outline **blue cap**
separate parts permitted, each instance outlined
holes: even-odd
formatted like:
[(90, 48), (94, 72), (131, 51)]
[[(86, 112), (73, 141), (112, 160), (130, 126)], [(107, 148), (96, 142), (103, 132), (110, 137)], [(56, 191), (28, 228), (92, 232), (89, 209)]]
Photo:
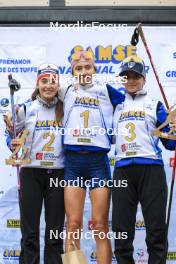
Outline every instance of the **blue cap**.
[(123, 60), (125, 61), (122, 62), (121, 69), (121, 70), (119, 74), (121, 76), (125, 75), (125, 72), (131, 71), (129, 72), (134, 72), (144, 77), (145, 79), (146, 77), (145, 66), (144, 61), (140, 58), (134, 55), (132, 56), (130, 56)]

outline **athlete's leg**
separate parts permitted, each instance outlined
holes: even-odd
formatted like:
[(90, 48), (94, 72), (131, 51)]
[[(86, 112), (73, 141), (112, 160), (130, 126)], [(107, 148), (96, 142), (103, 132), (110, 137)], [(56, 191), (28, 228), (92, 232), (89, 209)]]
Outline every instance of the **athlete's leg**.
[(40, 248), (39, 237), (40, 217), (42, 208), (43, 196), (44, 182), (43, 178), (41, 174), (41, 169), (27, 168), (22, 168), (20, 172), (21, 187), (20, 194), (20, 207), (22, 240), (22, 246), (20, 259), (20, 263), (25, 264), (40, 264)]
[[(115, 254), (118, 264), (134, 264), (133, 253), (134, 248), (133, 243), (135, 232), (135, 227), (138, 199), (137, 189), (136, 174), (140, 173), (140, 170), (136, 170), (134, 166), (126, 166), (128, 167), (116, 168), (115, 169), (113, 177), (114, 182), (112, 190), (112, 201), (113, 205), (112, 210), (112, 225), (114, 233), (116, 237), (115, 242)], [(122, 181), (127, 181), (127, 187), (116, 187), (119, 185), (115, 183)], [(126, 237), (122, 237), (122, 233), (128, 236)], [(120, 235), (121, 232), (121, 237)]]
[(100, 264), (110, 264), (112, 256), (111, 243), (110, 239), (108, 239), (107, 234), (109, 230), (108, 225), (108, 220), (110, 201), (110, 189), (106, 188), (96, 188), (92, 190), (91, 189), (90, 195), (92, 207), (92, 215), (93, 227), (95, 236), (94, 236), (96, 243), (97, 263)]
[[(61, 264), (62, 262), (61, 257), (61, 253), (63, 253), (63, 240), (61, 236), (61, 232), (63, 231), (65, 215), (64, 202), (64, 188), (60, 186), (60, 181), (63, 180), (64, 174), (64, 169), (54, 169), (52, 170), (44, 170), (47, 172), (42, 176), (46, 178), (45, 179), (44, 204), (45, 206), (45, 220), (46, 224), (45, 235), (44, 261), (44, 264)], [(58, 186), (52, 185), (50, 180), (56, 182), (58, 179)]]
[(165, 172), (163, 166), (157, 165), (143, 165), (143, 172), (141, 169), (141, 174), (139, 178), (139, 192), (140, 196), (139, 196), (141, 204), (146, 227), (146, 242), (148, 250), (149, 256), (148, 264), (165, 264), (164, 258), (167, 245), (166, 228), (166, 216), (167, 194), (167, 188), (166, 177)]
[(66, 245), (65, 250), (66, 252), (74, 250), (72, 243), (73, 240), (78, 248), (80, 248), (80, 240), (82, 225), (83, 217), (84, 201), (85, 203), (86, 190), (82, 188), (78, 187), (73, 187), (69, 186), (71, 187), (65, 187), (64, 193), (65, 205), (66, 216), (67, 226), (67, 234)]
[(110, 203), (110, 188), (106, 187), (112, 183), (111, 179), (109, 161), (106, 153), (100, 152), (101, 153), (92, 154), (89, 158), (89, 175), (91, 182), (91, 188), (90, 195), (92, 206), (92, 213), (93, 227), (96, 233), (95, 238), (96, 244), (97, 258), (98, 264), (110, 264), (111, 262), (112, 253), (111, 246), (111, 242), (109, 238), (108, 240), (107, 234), (109, 230), (108, 225), (108, 219)]
[[(85, 167), (84, 166), (85, 158), (80, 155), (79, 153), (73, 152), (67, 152), (66, 154), (65, 167), (65, 174), (64, 178), (67, 185), (64, 190), (64, 196), (66, 216), (67, 226), (67, 231), (66, 248), (65, 246), (66, 252), (71, 251), (74, 249), (73, 245), (71, 244), (73, 239), (76, 244), (77, 247), (80, 248), (80, 238), (82, 226), (83, 216), (84, 203), (85, 201), (86, 192), (85, 188), (82, 188), (80, 180), (82, 175), (82, 171), (86, 171)], [(74, 239), (74, 237), (76, 238), (78, 239)]]

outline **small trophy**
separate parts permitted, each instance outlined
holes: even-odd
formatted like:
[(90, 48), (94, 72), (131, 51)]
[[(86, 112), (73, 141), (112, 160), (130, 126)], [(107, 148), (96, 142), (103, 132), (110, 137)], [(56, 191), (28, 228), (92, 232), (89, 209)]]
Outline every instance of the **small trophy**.
[[(175, 105), (170, 108), (169, 107), (168, 114), (166, 121), (157, 128), (152, 131), (152, 135), (162, 138), (174, 140), (176, 140), (176, 105)], [(167, 132), (163, 132), (160, 130), (169, 124), (170, 126), (170, 130)]]
[[(29, 133), (29, 131), (27, 130), (23, 130), (19, 139), (20, 139), (20, 145), (17, 146), (13, 152), (9, 157), (9, 158), (5, 160), (7, 166), (8, 165), (13, 165), (11, 166), (20, 165), (26, 165), (31, 163), (31, 160), (29, 159), (25, 159), (25, 155), (26, 157), (27, 155), (29, 151), (29, 150), (25, 145), (26, 140)], [(22, 150), (22, 154), (19, 156), (18, 157), (18, 153), (21, 149)]]

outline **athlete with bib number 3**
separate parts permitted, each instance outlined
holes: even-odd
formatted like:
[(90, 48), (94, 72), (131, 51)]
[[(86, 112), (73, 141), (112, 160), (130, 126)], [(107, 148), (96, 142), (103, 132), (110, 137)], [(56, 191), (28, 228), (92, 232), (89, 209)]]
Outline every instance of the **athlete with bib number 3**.
[[(118, 264), (134, 264), (133, 253), (133, 243), (135, 232), (135, 225), (138, 202), (140, 202), (145, 223), (146, 229), (146, 242), (149, 255), (148, 264), (160, 264), (165, 263), (165, 253), (167, 245), (166, 218), (167, 190), (166, 176), (160, 148), (158, 147), (159, 138), (152, 135), (152, 131), (157, 127), (164, 123), (167, 117), (167, 113), (162, 103), (149, 97), (147, 93), (143, 88), (146, 81), (145, 65), (141, 58), (134, 56), (130, 56), (123, 61), (121, 68), (120, 76), (127, 76), (127, 83), (125, 84), (126, 92), (126, 97), (124, 103), (116, 107), (114, 115), (114, 127), (121, 131), (126, 131), (126, 133), (116, 135), (116, 149), (117, 157), (113, 179), (116, 180), (127, 180), (128, 184), (127, 188), (112, 188), (113, 213), (112, 218), (113, 232), (127, 232), (128, 238), (124, 240), (122, 239), (115, 240), (115, 254)], [(162, 144), (169, 150), (175, 150), (175, 141), (161, 138)], [(161, 131), (166, 132), (170, 131), (168, 125)]]

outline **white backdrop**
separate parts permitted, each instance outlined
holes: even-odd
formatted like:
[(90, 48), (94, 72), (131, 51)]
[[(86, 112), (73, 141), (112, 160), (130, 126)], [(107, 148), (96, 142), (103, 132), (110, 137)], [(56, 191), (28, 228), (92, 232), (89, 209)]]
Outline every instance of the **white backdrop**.
[[(15, 94), (15, 101), (19, 103), (30, 97), (35, 84), (37, 66), (43, 63), (54, 63), (58, 65), (62, 77), (70, 77), (70, 65), (69, 58), (74, 49), (80, 46), (91, 49), (95, 56), (99, 73), (113, 75), (118, 72), (121, 61), (127, 56), (136, 53), (143, 58), (146, 64), (147, 76), (147, 81), (146, 88), (152, 97), (163, 100), (162, 98), (142, 42), (140, 41), (137, 47), (137, 52), (133, 47), (129, 45), (134, 28), (129, 26), (124, 30), (113, 31), (108, 29), (104, 30), (96, 28), (94, 31), (86, 30), (81, 27), (80, 31), (71, 29), (65, 30), (52, 31), (48, 28), (32, 28), (28, 27), (8, 28), (0, 28), (1, 41), (0, 45), (0, 151), (0, 264), (18, 263), (18, 259), (20, 251), (20, 243), (19, 217), (16, 170), (6, 165), (4, 161), (10, 153), (6, 146), (4, 134), (3, 114), (7, 112), (10, 107), (9, 101), (8, 74), (12, 73), (14, 78), (21, 82), (22, 89)], [(176, 27), (144, 27), (146, 38), (149, 46), (168, 100), (171, 106), (176, 100)], [(136, 226), (135, 251), (134, 256), (137, 263), (147, 263), (147, 255), (145, 243), (145, 226), (143, 220), (141, 211), (139, 206), (137, 217)], [(169, 262), (173, 264), (176, 260), (176, 191), (174, 191), (173, 203), (169, 233), (169, 247), (170, 257), (175, 256), (175, 260)], [(92, 240), (86, 241), (82, 240), (82, 246), (90, 263), (96, 263), (95, 253), (95, 244)], [(168, 184), (170, 187), (171, 175), (171, 169), (169, 166), (169, 160), (174, 154), (163, 149), (163, 154), (167, 176)], [(88, 230), (88, 222), (90, 219), (89, 201), (87, 198), (86, 202), (84, 216), (84, 231)], [(41, 230), (41, 255), (43, 251), (43, 240), (44, 222), (42, 219)], [(113, 149), (109, 155), (113, 157)], [(111, 213), (109, 224), (111, 228)], [(41, 256), (41, 264), (44, 262)], [(116, 84), (117, 87), (122, 85)], [(171, 253), (175, 251), (175, 255)]]

